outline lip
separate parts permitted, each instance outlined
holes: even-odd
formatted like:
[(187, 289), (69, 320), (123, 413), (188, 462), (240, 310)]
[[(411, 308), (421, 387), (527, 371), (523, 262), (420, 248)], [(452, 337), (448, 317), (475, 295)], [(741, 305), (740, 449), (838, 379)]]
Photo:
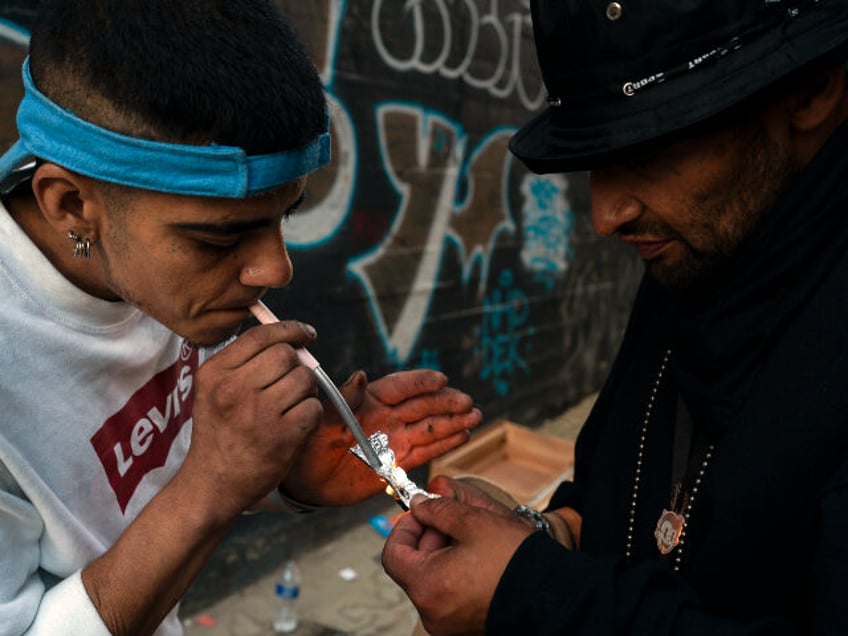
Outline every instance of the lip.
[(218, 315), (220, 321), (234, 325), (248, 320), (252, 315), (249, 310), (248, 305), (238, 305), (223, 307), (218, 307), (212, 310), (209, 313)]
[(650, 240), (627, 238), (622, 238), (624, 242), (634, 247), (641, 259), (647, 261), (652, 260), (660, 256), (668, 247), (672, 241), (668, 240)]
[(252, 296), (246, 299), (233, 300), (221, 303), (215, 306), (208, 308), (212, 311), (236, 311), (249, 313), (249, 307), (257, 302), (262, 297)]

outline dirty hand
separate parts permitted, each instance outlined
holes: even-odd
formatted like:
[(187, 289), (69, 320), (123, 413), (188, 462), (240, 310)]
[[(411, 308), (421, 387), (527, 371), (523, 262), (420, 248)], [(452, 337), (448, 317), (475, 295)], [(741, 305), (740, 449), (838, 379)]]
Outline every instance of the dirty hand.
[[(445, 375), (431, 370), (413, 370), (391, 374), (369, 384), (364, 372), (358, 371), (341, 387), (341, 391), (368, 436), (378, 430), (387, 434), (398, 464), (406, 470), (419, 466), (466, 442), (470, 431), (481, 423), (482, 417), (467, 394), (448, 386)], [(356, 442), (334, 408), (327, 403), (323, 423), (310, 437), (299, 453), (283, 487), (288, 495), (302, 502), (321, 505), (347, 505), (359, 502), (383, 490), (386, 485), (369, 467), (348, 451)]]
[(317, 396), (317, 386), (312, 372), (298, 361), (294, 347), (304, 346), (314, 339), (313, 331), (294, 321), (253, 327), (206, 361), (196, 373), (191, 444), (180, 473), (191, 474), (194, 489), (211, 489), (221, 510), (240, 512), (271, 492), (287, 474), (295, 456), (311, 432), (319, 426), (324, 410)]
[(430, 490), (445, 495), (438, 499), (414, 498), (410, 512), (397, 521), (383, 549), (382, 558), (384, 569), (395, 582), (402, 587), (419, 612), (424, 626), (433, 636), (483, 633), (490, 604), (498, 583), (508, 563), (519, 546), (534, 530), (506, 507), (474, 488), (451, 480), (441, 479), (430, 484)]

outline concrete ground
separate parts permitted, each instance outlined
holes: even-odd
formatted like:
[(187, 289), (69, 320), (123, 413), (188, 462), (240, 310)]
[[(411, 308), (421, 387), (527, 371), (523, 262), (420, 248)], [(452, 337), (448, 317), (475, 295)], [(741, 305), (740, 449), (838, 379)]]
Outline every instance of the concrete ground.
[[(418, 620), (416, 611), (398, 586), (383, 571), (380, 560), (384, 537), (371, 522), (389, 520), (402, 511), (390, 498), (381, 496), (345, 511), (334, 511), (325, 516), (300, 515), (295, 524), (280, 529), (282, 540), (301, 546), (293, 552), (300, 567), (302, 578), (301, 594), (298, 605), (301, 621), (296, 636), (411, 636), (416, 630)], [(276, 575), (284, 559), (280, 552), (254, 545), (246, 550), (223, 549), (219, 567), (211, 563), (210, 570), (187, 596), (182, 613), (187, 636), (264, 636), (273, 634), (272, 623), (278, 606), (274, 591)], [(591, 396), (559, 417), (544, 422), (537, 430), (573, 441), (593, 404), (596, 396)], [(261, 570), (262, 575), (239, 578), (238, 571)], [(426, 475), (413, 475), (419, 484), (426, 483)], [(221, 586), (228, 586), (233, 589), (221, 598)], [(268, 542), (267, 538), (254, 538), (243, 541)]]

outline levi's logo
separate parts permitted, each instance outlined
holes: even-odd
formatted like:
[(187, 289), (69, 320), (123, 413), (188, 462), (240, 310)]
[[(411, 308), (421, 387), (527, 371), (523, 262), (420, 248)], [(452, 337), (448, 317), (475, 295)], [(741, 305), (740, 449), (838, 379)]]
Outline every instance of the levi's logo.
[(179, 360), (175, 364), (156, 375), (133, 395), (122, 409), (111, 416), (91, 438), (91, 442), (103, 466), (123, 512), (145, 475), (152, 470), (164, 465), (175, 438), (192, 415), (193, 397), (193, 380), (198, 364), (198, 352), (190, 345), (184, 342)]

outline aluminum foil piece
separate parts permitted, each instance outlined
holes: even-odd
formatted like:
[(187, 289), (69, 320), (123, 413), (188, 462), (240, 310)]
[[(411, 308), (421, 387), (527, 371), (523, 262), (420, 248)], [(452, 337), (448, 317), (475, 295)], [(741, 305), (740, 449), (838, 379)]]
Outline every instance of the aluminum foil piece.
[(431, 493), (419, 487), (415, 482), (411, 480), (403, 469), (395, 464), (396, 458), (394, 451), (390, 448), (387, 434), (377, 431), (368, 438), (368, 442), (379, 458), (381, 464), (379, 468), (371, 467), (359, 443), (348, 450), (358, 457), (378, 474), (391, 487), (391, 493), (387, 487), (387, 492), (393, 496), (405, 509), (409, 508), (411, 500), (417, 493), (432, 498), (436, 498), (440, 495)]

